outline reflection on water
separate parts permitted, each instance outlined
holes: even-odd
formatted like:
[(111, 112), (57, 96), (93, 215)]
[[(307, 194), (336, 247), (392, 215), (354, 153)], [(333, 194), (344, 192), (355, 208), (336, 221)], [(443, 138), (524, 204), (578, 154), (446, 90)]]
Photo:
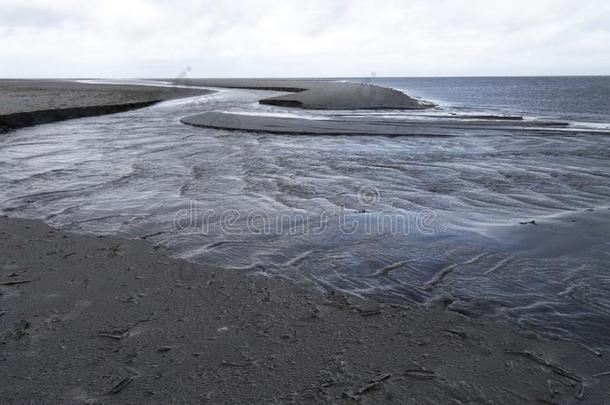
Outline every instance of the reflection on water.
[[(9, 215), (43, 218), (48, 222), (72, 230), (146, 238), (189, 260), (279, 276), (322, 288), (337, 288), (389, 300), (425, 302), (444, 295), (454, 310), (473, 315), (509, 317), (522, 324), (555, 334), (610, 347), (610, 290), (608, 221), (610, 189), (610, 136), (576, 133), (535, 136), (521, 134), (435, 138), (351, 136), (313, 137), (254, 134), (197, 128), (180, 124), (179, 118), (210, 109), (307, 115), (306, 111), (291, 111), (256, 104), (263, 92), (228, 90), (214, 95), (174, 101), (127, 113), (62, 122), (17, 131), (0, 139), (0, 208)], [(407, 119), (410, 113), (395, 113), (388, 115)]]

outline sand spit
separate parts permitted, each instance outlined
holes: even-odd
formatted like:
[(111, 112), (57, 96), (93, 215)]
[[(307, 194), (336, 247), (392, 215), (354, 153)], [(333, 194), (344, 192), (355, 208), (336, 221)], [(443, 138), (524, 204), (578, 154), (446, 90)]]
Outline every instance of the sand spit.
[(42, 222), (2, 217), (0, 221), (0, 401), (4, 404), (39, 403), (338, 403), (496, 403), (500, 404), (565, 403), (602, 404), (610, 395), (608, 354), (576, 344), (549, 340), (519, 331), (509, 325), (470, 319), (444, 309), (449, 300), (429, 308), (382, 305), (338, 293), (324, 294), (305, 291), (288, 282), (233, 271), (194, 265), (168, 257), (145, 241), (81, 235), (51, 229)]
[(148, 106), (161, 101), (210, 93), (210, 90), (151, 86), (100, 84), (93, 84), (62, 80), (0, 80), (0, 133), (24, 127), (69, 119), (121, 112)]
[(187, 79), (174, 82), (187, 85), (279, 91), (290, 92), (290, 94), (261, 99), (258, 103), (262, 104), (311, 109), (353, 110), (360, 109), (376, 110), (383, 109), (426, 109), (434, 105), (410, 97), (402, 92), (393, 89), (367, 84), (350, 83), (327, 80), (254, 79)]
[(240, 114), (214, 111), (195, 115), (183, 118), (181, 122), (189, 125), (219, 129), (253, 132), (302, 135), (370, 135), (393, 136), (441, 136), (498, 134), (503, 132), (510, 134), (516, 131), (536, 133), (546, 133), (556, 131), (565, 131), (567, 124), (557, 122), (537, 121), (506, 120), (498, 119), (481, 120), (477, 119), (459, 121), (454, 119), (392, 120), (375, 118), (361, 119), (356, 118), (334, 119), (314, 119)]

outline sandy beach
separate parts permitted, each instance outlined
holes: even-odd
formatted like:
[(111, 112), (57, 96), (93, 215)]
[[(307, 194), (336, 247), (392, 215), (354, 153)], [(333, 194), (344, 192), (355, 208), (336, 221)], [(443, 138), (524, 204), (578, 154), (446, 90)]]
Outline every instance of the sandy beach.
[(400, 91), (367, 83), (351, 83), (330, 79), (308, 80), (282, 79), (190, 79), (172, 80), (162, 79), (172, 83), (194, 86), (202, 86), (287, 92), (291, 94), (263, 98), (259, 100), (260, 104), (318, 110), (356, 110), (360, 109), (379, 110), (391, 109), (406, 110), (421, 110), (429, 108), (434, 104), (415, 99)]
[[(309, 119), (286, 117), (262, 116), (239, 114), (223, 112), (207, 112), (180, 119), (183, 123), (195, 126), (220, 129), (264, 133), (299, 135), (370, 135), (393, 136), (455, 136), (468, 133), (473, 134), (485, 135), (492, 132), (509, 134), (513, 131), (518, 130), (534, 134), (539, 133), (558, 131), (563, 131), (567, 125), (566, 123), (544, 121), (528, 122), (512, 119), (503, 119), (499, 117), (490, 117), (486, 119), (473, 119), (459, 121), (453, 118), (419, 120), (415, 119), (400, 122), (381, 119), (372, 120), (344, 119)], [(588, 131), (580, 129), (580, 133)]]
[(442, 301), (430, 307), (383, 305), (339, 293), (322, 294), (300, 289), (289, 282), (222, 269), (195, 265), (170, 258), (146, 241), (81, 235), (54, 230), (41, 222), (1, 217), (0, 222), (0, 332), (0, 397), (3, 403), (246, 403), (526, 403), (602, 403), (610, 396), (606, 358), (576, 344), (551, 341), (501, 323), (476, 321), (445, 310)]
[(6, 80), (0, 80), (0, 133), (24, 127), (69, 119), (115, 113), (146, 107), (161, 101), (197, 95), (210, 94), (208, 90), (171, 87), (83, 83), (67, 80)]

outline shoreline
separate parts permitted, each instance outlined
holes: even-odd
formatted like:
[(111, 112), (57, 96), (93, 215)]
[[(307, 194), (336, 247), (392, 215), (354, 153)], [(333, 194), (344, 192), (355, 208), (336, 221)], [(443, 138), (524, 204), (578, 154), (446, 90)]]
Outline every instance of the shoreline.
[(327, 80), (253, 79), (184, 79), (176, 80), (160, 79), (170, 83), (195, 86), (258, 90), (281, 91), (287, 92), (291, 94), (263, 98), (259, 100), (259, 104), (317, 110), (381, 110), (388, 109), (411, 110), (421, 110), (431, 108), (433, 104), (413, 98), (398, 90), (369, 84), (342, 82)]
[(150, 106), (163, 101), (179, 98), (210, 94), (216, 91), (202, 89), (123, 84), (97, 84), (63, 80), (24, 80), (0, 79), (0, 134), (31, 126), (72, 119), (118, 113)]
[(473, 319), (445, 310), (442, 301), (431, 307), (389, 305), (356, 298), (339, 292), (325, 294), (304, 290), (288, 281), (194, 264), (169, 257), (145, 241), (76, 234), (50, 228), (41, 221), (0, 217), (0, 249), (2, 258), (0, 280), (0, 397), (3, 403), (44, 402), (81, 403), (110, 403), (139, 402), (268, 403), (272, 401), (306, 403), (419, 403), (423, 401), (492, 403), (602, 403), (610, 394), (607, 354), (594, 352), (575, 343), (550, 340), (505, 323)]
[(67, 108), (63, 109), (37, 110), (39, 111), (13, 113), (13, 114), (0, 115), (0, 133), (13, 131), (21, 128), (73, 119), (111, 114), (147, 107), (155, 104), (164, 100), (153, 100), (151, 101), (122, 104)]
[(459, 120), (447, 118), (440, 118), (432, 120), (403, 120), (372, 119), (367, 121), (355, 119), (340, 119), (336, 118), (315, 120), (303, 118), (263, 116), (214, 111), (183, 117), (180, 121), (185, 124), (198, 127), (261, 133), (297, 135), (363, 135), (394, 136), (423, 136), (434, 137), (453, 136), (465, 134), (475, 134), (486, 135), (492, 132), (502, 134), (517, 130), (532, 133), (566, 131), (576, 131), (582, 133), (591, 132), (595, 133), (604, 132), (583, 129), (569, 128), (569, 124), (561, 122), (545, 121), (528, 121), (513, 119), (499, 119), (495, 118), (483, 119)]

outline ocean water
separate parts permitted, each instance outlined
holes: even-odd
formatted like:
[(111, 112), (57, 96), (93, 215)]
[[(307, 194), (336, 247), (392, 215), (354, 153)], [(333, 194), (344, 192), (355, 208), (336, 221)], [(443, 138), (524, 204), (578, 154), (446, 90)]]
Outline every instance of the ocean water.
[[(415, 79), (374, 79), (372, 83), (394, 87), (439, 104), (435, 111), (385, 111), (308, 111), (258, 105), (257, 100), (273, 93), (260, 91), (224, 90), (211, 95), (165, 102), (148, 108), (112, 115), (79, 119), (19, 130), (0, 138), (0, 211), (8, 215), (42, 219), (67, 230), (144, 238), (185, 259), (276, 277), (285, 277), (310, 288), (342, 290), (370, 298), (398, 302), (429, 303), (442, 300), (453, 310), (472, 316), (509, 319), (526, 328), (596, 346), (610, 347), (610, 133), (579, 130), (586, 122), (601, 130), (610, 124), (608, 117), (609, 78), (599, 78)], [(295, 136), (244, 133), (192, 127), (180, 123), (180, 118), (205, 111), (228, 111), (251, 114), (286, 115), (323, 119), (331, 117), (396, 120), (453, 114), (518, 114), (530, 119), (548, 118), (571, 121), (570, 131), (463, 133), (451, 137)]]
[(437, 103), (447, 109), (458, 111), (466, 111), (479, 110), (483, 112), (520, 115), (528, 117), (543, 117), (570, 121), (608, 124), (610, 120), (610, 76), (565, 76), (563, 77), (470, 77), (426, 78), (380, 78), (374, 77), (353, 79), (349, 81), (374, 84), (399, 89), (410, 95)]

